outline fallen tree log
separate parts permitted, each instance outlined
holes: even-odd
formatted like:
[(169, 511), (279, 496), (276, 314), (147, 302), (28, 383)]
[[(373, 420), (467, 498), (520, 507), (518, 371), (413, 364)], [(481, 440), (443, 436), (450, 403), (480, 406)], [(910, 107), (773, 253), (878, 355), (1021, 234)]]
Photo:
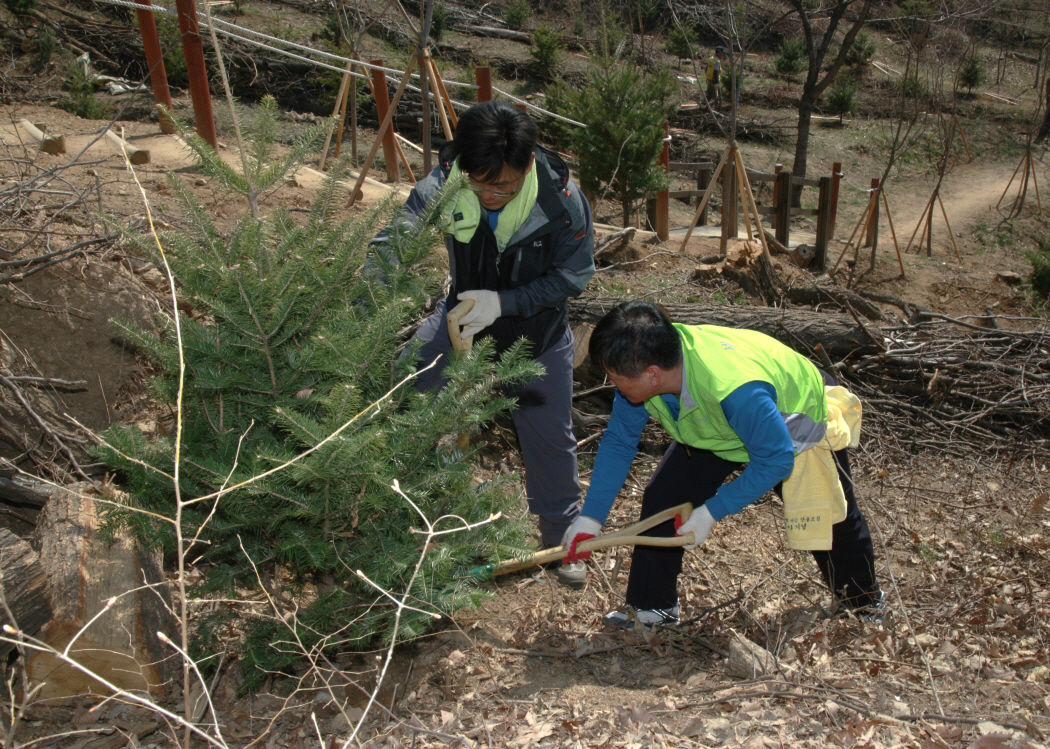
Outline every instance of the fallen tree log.
[[(35, 636), (41, 628), (51, 617), (51, 609), (46, 588), (46, 577), (38, 555), (29, 544), (6, 529), (0, 528), (0, 580), (5, 604), (14, 617), (14, 621), (0, 611), (0, 623), (12, 625), (28, 636)], [(15, 646), (7, 642), (0, 642), (0, 659), (6, 660), (8, 655)]]
[(454, 27), (454, 30), (467, 34), (477, 36), (482, 36), (512, 40), (528, 44), (532, 44), (532, 38), (530, 34), (512, 30), (492, 27), (480, 26), (467, 26), (463, 27)]
[[(819, 343), (832, 359), (841, 360), (852, 355), (877, 352), (880, 348), (878, 332), (862, 326), (852, 316), (836, 313), (824, 313), (805, 310), (726, 305), (711, 303), (663, 304), (675, 322), (696, 325), (704, 324), (754, 330), (767, 334), (805, 355), (811, 356)], [(611, 309), (625, 300), (612, 298), (569, 299), (569, 317), (572, 325), (583, 322), (596, 323)]]
[(6, 461), (0, 461), (0, 527), (8, 529), (17, 535), (28, 536), (34, 532), (40, 512), (47, 502), (54, 490), (53, 486), (20, 473)]
[[(162, 696), (181, 667), (179, 656), (157, 638), (159, 631), (178, 641), (177, 623), (170, 612), (170, 598), (158, 555), (146, 551), (138, 541), (121, 534), (108, 544), (99, 537), (95, 498), (84, 493), (91, 487), (84, 482), (55, 492), (41, 515), (36, 534), (53, 614), (39, 638), (59, 652), (77, 637), (69, 656), (89, 671), (126, 690), (146, 691)], [(86, 692), (106, 694), (110, 691), (95, 679), (62, 661), (53, 652), (35, 652), (26, 660), (29, 679), (42, 684), (39, 699), (60, 699)]]

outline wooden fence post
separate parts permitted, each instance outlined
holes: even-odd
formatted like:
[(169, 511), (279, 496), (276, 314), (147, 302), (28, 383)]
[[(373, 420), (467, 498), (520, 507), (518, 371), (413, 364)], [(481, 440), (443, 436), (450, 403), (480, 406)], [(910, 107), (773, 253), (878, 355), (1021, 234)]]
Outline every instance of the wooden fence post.
[(176, 0), (179, 24), (185, 58), (197, 133), (216, 150), (218, 146), (202, 41), (200, 33), (195, 0)]
[(819, 178), (819, 188), (815, 254), (813, 264), (818, 271), (824, 271), (827, 259), (827, 251), (830, 237), (831, 199), (833, 181), (831, 177), (826, 176)]
[(774, 230), (776, 238), (783, 246), (788, 247), (790, 232), (791, 200), (792, 186), (792, 173), (788, 171), (781, 171), (777, 174), (775, 191), (776, 197)]
[[(712, 167), (707, 167), (697, 171), (697, 189), (706, 191), (710, 184), (712, 173)], [(708, 205), (705, 205), (697, 224), (702, 226), (707, 224)], [(702, 197), (698, 197), (697, 200), (702, 200)]]
[[(873, 251), (877, 247), (878, 237), (879, 205), (876, 201), (872, 210), (872, 215), (868, 225), (865, 244), (872, 247)], [(871, 183), (871, 188), (876, 190), (879, 186), (879, 178), (872, 178)]]
[(480, 66), (475, 68), (476, 82), (479, 88), (477, 98), (478, 102), (490, 101), (492, 97), (491, 70), (489, 66)]
[(837, 220), (837, 210), (840, 182), (842, 177), (841, 162), (834, 162), (832, 170), (832, 184), (830, 200), (829, 239), (833, 239)]
[[(384, 66), (384, 61), (380, 59), (375, 59), (370, 61), (372, 65), (379, 66), (372, 71), (374, 97), (377, 109), (377, 116), (380, 124), (386, 119), (390, 103), (385, 71), (377, 68)], [(391, 182), (400, 182), (400, 169), (392, 124), (383, 135), (382, 143), (387, 179)]]
[[(162, 51), (150, 0), (135, 0), (143, 8), (136, 11), (143, 40), (143, 46), (150, 74), (152, 87), (156, 104), (163, 106), (168, 112), (172, 112), (173, 105), (164, 67)], [(177, 128), (174, 122), (167, 116), (159, 114), (159, 124), (163, 133), (172, 134), (177, 132)]]
[[(774, 207), (778, 204), (779, 190), (779, 183), (775, 180), (773, 184), (773, 197), (772, 202)], [(778, 175), (782, 172), (783, 168), (782, 163), (776, 163), (775, 166), (774, 173)]]

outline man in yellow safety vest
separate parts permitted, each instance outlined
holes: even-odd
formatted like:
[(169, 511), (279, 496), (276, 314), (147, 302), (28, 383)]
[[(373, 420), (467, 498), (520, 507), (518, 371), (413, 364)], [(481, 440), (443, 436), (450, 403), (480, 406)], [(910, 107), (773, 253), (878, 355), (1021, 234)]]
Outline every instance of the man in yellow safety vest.
[(706, 71), (706, 95), (707, 99), (712, 105), (721, 106), (722, 102), (721, 89), (720, 83), (722, 63), (724, 59), (724, 48), (721, 46), (716, 46), (713, 54), (708, 61)]

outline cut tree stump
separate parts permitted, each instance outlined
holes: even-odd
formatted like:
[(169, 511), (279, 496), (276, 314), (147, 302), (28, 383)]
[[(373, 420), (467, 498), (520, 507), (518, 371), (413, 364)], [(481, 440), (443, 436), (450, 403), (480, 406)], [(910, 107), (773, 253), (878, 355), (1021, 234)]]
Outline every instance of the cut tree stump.
[[(674, 322), (695, 325), (715, 325), (739, 329), (748, 329), (765, 333), (808, 357), (819, 343), (833, 360), (841, 360), (853, 353), (872, 353), (879, 350), (876, 340), (878, 329), (868, 330), (847, 314), (803, 310), (708, 303), (663, 305)], [(573, 327), (582, 322), (596, 323), (611, 309), (625, 300), (613, 298), (569, 299), (569, 319)]]
[(589, 359), (589, 341), (595, 325), (588, 323), (582, 323), (571, 327), (574, 338), (574, 346), (573, 369), (578, 369)]
[[(95, 498), (86, 494), (87, 483), (56, 491), (41, 514), (36, 535), (42, 564), (45, 570), (53, 614), (39, 638), (57, 650), (63, 650), (82, 629), (70, 653), (71, 658), (119, 688), (161, 696), (166, 693), (170, 679), (182, 669), (178, 654), (158, 640), (157, 633), (162, 631), (173, 640), (179, 641), (177, 622), (170, 612), (170, 597), (158, 555), (146, 552), (138, 542), (122, 534), (110, 545), (99, 540), (99, 522)], [(83, 693), (109, 694), (105, 685), (47, 652), (36, 652), (28, 659), (27, 670), (32, 683), (44, 683), (39, 698), (60, 699)], [(116, 596), (116, 602), (85, 629), (84, 628)]]
[[(46, 575), (37, 554), (27, 542), (6, 529), (0, 528), (0, 567), (2, 588), (5, 602), (14, 616), (14, 622), (0, 609), (0, 623), (14, 626), (26, 635), (34, 637), (51, 618), (52, 613), (46, 589)], [(7, 642), (0, 642), (0, 659), (5, 660), (15, 646)]]

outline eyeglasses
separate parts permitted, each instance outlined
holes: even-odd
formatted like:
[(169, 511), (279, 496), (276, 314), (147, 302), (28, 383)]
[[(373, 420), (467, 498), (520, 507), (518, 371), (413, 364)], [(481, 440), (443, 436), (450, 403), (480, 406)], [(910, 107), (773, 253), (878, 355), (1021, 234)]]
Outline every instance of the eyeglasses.
[(517, 193), (521, 186), (525, 173), (525, 171), (517, 178), (515, 186), (512, 190), (508, 191), (494, 190), (489, 187), (476, 185), (473, 183), (472, 178), (468, 178), (465, 183), (466, 188), (475, 193), (481, 193), (486, 192), (496, 197), (512, 197)]

